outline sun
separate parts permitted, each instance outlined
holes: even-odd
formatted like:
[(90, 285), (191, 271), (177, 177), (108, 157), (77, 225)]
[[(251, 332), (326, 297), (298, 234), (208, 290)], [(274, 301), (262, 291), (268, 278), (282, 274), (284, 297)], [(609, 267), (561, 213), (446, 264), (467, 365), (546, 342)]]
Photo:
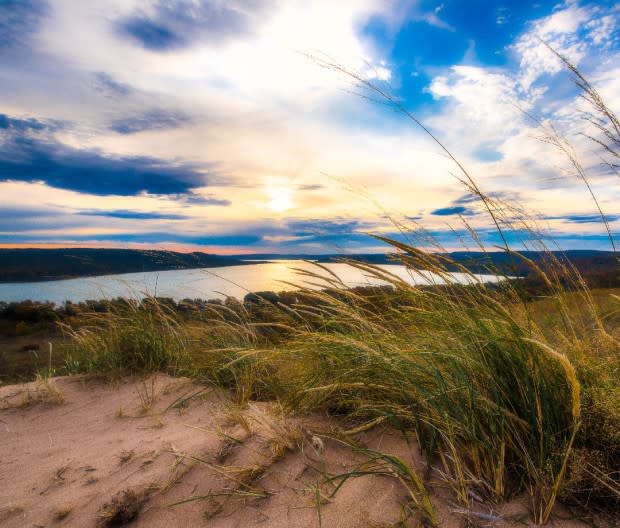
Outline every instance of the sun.
[(270, 197), (271, 198), (268, 204), (269, 208), (273, 211), (279, 213), (285, 212), (293, 207), (293, 204), (291, 198), (289, 189), (276, 188), (269, 191)]

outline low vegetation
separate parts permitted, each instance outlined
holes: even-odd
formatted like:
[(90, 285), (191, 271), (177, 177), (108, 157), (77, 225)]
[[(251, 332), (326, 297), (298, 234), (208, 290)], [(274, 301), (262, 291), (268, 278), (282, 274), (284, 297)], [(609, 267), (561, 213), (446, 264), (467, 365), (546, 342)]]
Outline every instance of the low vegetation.
[[(534, 522), (546, 524), (558, 499), (586, 510), (620, 510), (620, 298), (618, 290), (594, 290), (570, 261), (550, 251), (527, 215), (483, 193), (459, 163), (464, 184), (490, 216), (504, 242), (514, 233), (528, 232), (524, 245), (546, 256), (538, 262), (504, 244), (506, 267), (489, 269), (506, 279), (493, 286), (486, 285), (470, 270), (444, 252), (431, 253), (418, 249), (428, 245), (428, 233), (408, 231), (406, 242), (382, 238), (401, 264), (416, 270), (427, 270), (430, 286), (414, 287), (375, 264), (356, 261), (348, 263), (387, 283), (383, 288), (349, 289), (321, 263), (314, 272), (303, 272), (299, 282), (322, 286), (279, 295), (267, 293), (249, 295), (243, 303), (230, 298), (223, 302), (186, 301), (179, 303), (151, 298), (142, 302), (116, 301), (88, 314), (77, 309), (62, 325), (71, 343), (65, 358), (66, 372), (103, 373), (111, 377), (160, 371), (188, 375), (230, 390), (241, 405), (253, 400), (277, 400), (289, 413), (328, 413), (353, 422), (358, 429), (382, 422), (416, 434), (428, 464), (428, 475), (415, 475), (398, 459), (382, 453), (367, 453), (378, 472), (386, 472), (406, 482), (413, 502), (429, 526), (438, 526), (423, 483), (432, 472), (444, 479), (463, 511), (471, 511), (476, 503), (500, 503), (527, 492)], [(619, 154), (620, 125), (589, 85), (580, 85), (606, 130), (606, 151)], [(105, 519), (116, 519), (117, 510), (125, 515), (125, 502), (139, 503), (127, 492), (120, 507), (114, 503)], [(526, 269), (530, 282), (511, 278), (510, 270)], [(455, 283), (448, 272), (457, 270), (469, 277), (467, 283)], [(470, 243), (486, 250), (472, 230)]]
[(182, 369), (186, 347), (184, 333), (175, 312), (162, 303), (147, 299), (142, 303), (123, 302), (114, 304), (109, 311), (85, 316), (78, 330), (66, 328), (74, 345), (65, 360), (65, 368), (70, 373), (85, 372), (106, 373), (112, 375), (121, 374), (140, 374), (158, 371), (175, 373)]

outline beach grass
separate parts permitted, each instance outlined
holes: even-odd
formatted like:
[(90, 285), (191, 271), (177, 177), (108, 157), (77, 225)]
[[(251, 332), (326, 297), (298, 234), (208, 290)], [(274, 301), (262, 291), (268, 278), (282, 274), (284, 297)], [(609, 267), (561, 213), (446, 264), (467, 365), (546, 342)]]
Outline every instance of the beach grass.
[[(429, 244), (429, 235), (422, 227), (407, 229), (399, 239), (376, 237), (410, 270), (426, 270), (428, 285), (416, 287), (376, 265), (351, 260), (346, 263), (391, 286), (364, 293), (347, 288), (329, 269), (317, 264), (315, 271), (300, 272), (300, 285), (311, 283), (321, 288), (300, 288), (297, 302), (286, 305), (259, 297), (253, 308), (262, 312), (259, 321), (245, 304), (232, 300), (207, 308), (202, 325), (187, 325), (165, 304), (153, 298), (94, 316), (76, 329), (67, 329), (75, 346), (67, 364), (70, 371), (102, 372), (112, 376), (162, 371), (187, 374), (232, 392), (240, 406), (252, 400), (276, 400), (291, 414), (326, 413), (339, 416), (359, 429), (382, 422), (416, 435), (431, 472), (441, 477), (464, 512), (472, 509), (474, 502), (497, 504), (527, 492), (535, 524), (546, 524), (558, 499), (587, 508), (618, 509), (620, 499), (620, 297), (610, 290), (593, 291), (569, 260), (558, 254), (534, 216), (484, 192), (463, 165), (432, 135), (457, 166), (459, 180), (487, 214), (515, 268), (526, 266), (537, 280), (535, 290), (506, 270), (489, 266), (487, 271), (504, 279), (490, 286), (462, 264), (450, 258), (435, 239)], [(405, 481), (414, 502), (430, 525), (436, 525), (433, 508), (426, 494), (424, 479), (407, 468), (401, 460), (384, 453), (367, 453), (379, 473), (387, 472)], [(569, 65), (584, 96), (591, 103), (604, 140), (604, 150), (618, 155), (620, 145), (618, 120), (583, 76)], [(566, 152), (600, 212), (601, 220), (615, 252), (613, 233), (577, 158), (558, 134), (550, 144)], [(398, 101), (359, 76), (353, 79), (421, 125)], [(465, 218), (460, 218), (473, 246), (484, 252), (488, 250)], [(534, 263), (520, 249), (543, 251), (545, 258)], [(464, 273), (465, 280), (454, 281), (452, 271)], [(509, 241), (517, 239), (519, 249), (514, 249)], [(352, 75), (333, 64), (324, 65)]]

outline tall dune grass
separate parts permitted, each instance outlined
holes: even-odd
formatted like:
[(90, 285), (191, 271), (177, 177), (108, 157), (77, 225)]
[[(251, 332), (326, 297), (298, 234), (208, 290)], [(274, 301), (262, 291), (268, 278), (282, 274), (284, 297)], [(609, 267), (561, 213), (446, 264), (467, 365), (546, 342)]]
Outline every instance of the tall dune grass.
[[(446, 284), (415, 287), (375, 265), (352, 261), (347, 263), (392, 286), (391, 291), (381, 290), (373, 297), (350, 290), (328, 270), (318, 265), (315, 272), (303, 272), (299, 281), (324, 285), (324, 290), (302, 289), (297, 304), (286, 306), (264, 301), (264, 310), (271, 313), (270, 323), (255, 323), (242, 305), (214, 307), (203, 350), (192, 359), (194, 375), (232, 388), (242, 402), (252, 398), (276, 398), (294, 413), (325, 411), (368, 423), (387, 422), (401, 429), (415, 431), (428, 463), (429, 473), (446, 480), (463, 508), (470, 509), (475, 501), (499, 503), (525, 491), (529, 494), (535, 523), (546, 523), (559, 496), (572, 501), (597, 500), (609, 509), (620, 506), (620, 347), (620, 298), (605, 294), (605, 310), (569, 260), (551, 251), (534, 218), (505, 202), (485, 194), (468, 171), (439, 140), (432, 136), (461, 170), (460, 181), (481, 203), (498, 231), (507, 255), (538, 277), (541, 299), (533, 300), (521, 281), (508, 278), (493, 287), (482, 283), (476, 274), (442, 253), (439, 242), (431, 241), (437, 253), (420, 250), (429, 245), (429, 234), (422, 230), (406, 231), (407, 242), (376, 237), (397, 253), (399, 262), (413, 270), (428, 270)], [(77, 344), (92, 370), (140, 370), (177, 368), (187, 349), (187, 341), (174, 315), (157, 305), (105, 316), (103, 323), (73, 333)], [(599, 121), (605, 153), (618, 157), (619, 148), (617, 120), (588, 83), (573, 70)], [(418, 125), (423, 126), (390, 95), (354, 74), (354, 80), (395, 106)], [(542, 251), (547, 257), (535, 263), (508, 244), (515, 235), (527, 249)], [(287, 335), (275, 344), (264, 337), (263, 329), (270, 324)], [(463, 226), (471, 234), (469, 243), (488, 251), (464, 217)], [(467, 284), (455, 283), (449, 272), (456, 270), (467, 274)], [(602, 220), (613, 244), (612, 232), (601, 210)], [(490, 266), (489, 273), (511, 275)]]
[[(359, 85), (377, 95), (424, 129), (454, 162), (460, 172), (459, 181), (483, 204), (503, 243), (503, 250), (521, 264), (525, 263), (540, 280), (545, 308), (556, 316), (553, 322), (531, 300), (519, 281), (506, 281), (492, 289), (479, 282), (475, 275), (448, 257), (417, 249), (428, 244), (428, 233), (422, 230), (406, 232), (408, 243), (377, 237), (399, 253), (398, 261), (412, 269), (425, 269), (446, 280), (447, 286), (416, 288), (376, 266), (352, 261), (348, 263), (393, 286), (396, 301), (377, 299), (374, 306), (343, 287), (336, 277), (320, 269), (304, 278), (326, 285), (327, 292), (304, 291), (305, 303), (295, 307), (297, 317), (304, 321), (288, 344), (268, 350), (235, 351), (236, 359), (221, 364), (227, 372), (250, 368), (255, 373), (254, 386), (242, 386), (243, 395), (263, 396), (266, 386), (294, 412), (326, 410), (369, 420), (384, 419), (398, 427), (415, 429), (430, 466), (436, 465), (464, 507), (469, 508), (475, 497), (498, 503), (526, 489), (531, 498), (534, 521), (545, 524), (559, 495), (576, 492), (581, 473), (591, 498), (601, 497), (609, 504), (620, 505), (620, 446), (614, 443), (620, 433), (620, 414), (618, 410), (619, 384), (615, 378), (620, 372), (620, 343), (617, 320), (605, 319), (584, 280), (569, 261), (551, 250), (534, 217), (484, 193), (472, 175), (430, 131), (384, 90), (335, 64), (321, 63), (349, 76)], [(567, 64), (597, 117), (590, 117), (608, 141), (596, 140), (608, 154), (618, 158), (618, 120), (576, 68)], [(567, 140), (552, 129), (554, 140), (549, 142), (565, 153), (591, 194), (615, 252), (613, 233), (583, 169)], [(509, 246), (509, 239), (517, 237), (525, 248), (546, 253), (543, 263), (534, 263)], [(450, 280), (449, 269), (467, 273), (472, 284), (465, 286)], [(473, 244), (486, 251), (476, 232), (461, 218)], [(620, 307), (618, 297), (610, 298), (616, 312)], [(439, 253), (440, 243), (432, 241)]]
[(114, 378), (127, 374), (142, 374), (161, 371), (173, 374), (181, 372), (188, 365), (186, 351), (188, 338), (185, 328), (181, 325), (179, 316), (173, 309), (153, 298), (148, 298), (141, 302), (129, 300), (123, 303), (111, 303), (108, 311), (88, 314), (84, 316), (79, 326), (75, 328), (64, 326), (65, 331), (70, 338), (72, 345), (65, 361), (66, 369), (69, 373), (78, 372), (88, 372), (102, 374)]
[[(571, 453), (582, 421), (581, 388), (577, 366), (592, 345), (608, 358), (618, 341), (603, 332), (594, 344), (592, 332), (580, 332), (583, 321), (575, 319), (559, 294), (553, 299), (562, 315), (553, 340), (521, 302), (519, 291), (510, 282), (491, 292), (483, 284), (419, 288), (401, 282), (375, 266), (351, 262), (393, 284), (398, 296), (398, 306), (390, 307), (389, 299), (382, 300), (387, 309), (374, 311), (362, 307), (366, 300), (345, 289), (337, 294), (309, 291), (304, 293), (311, 302), (297, 307), (311, 327), (300, 329), (289, 343), (271, 350), (236, 351), (237, 358), (222, 365), (225, 370), (243, 370), (251, 364), (255, 373), (268, 372), (268, 378), (259, 380), (255, 387), (241, 387), (244, 395), (264, 396), (265, 387), (271, 387), (270, 396), (282, 399), (294, 413), (321, 409), (369, 420), (381, 417), (398, 427), (415, 429), (430, 464), (438, 464), (463, 506), (470, 507), (473, 495), (498, 503), (525, 489), (530, 492), (537, 522), (546, 522), (565, 477)], [(444, 273), (439, 265), (432, 271)], [(593, 312), (591, 321), (599, 321)]]

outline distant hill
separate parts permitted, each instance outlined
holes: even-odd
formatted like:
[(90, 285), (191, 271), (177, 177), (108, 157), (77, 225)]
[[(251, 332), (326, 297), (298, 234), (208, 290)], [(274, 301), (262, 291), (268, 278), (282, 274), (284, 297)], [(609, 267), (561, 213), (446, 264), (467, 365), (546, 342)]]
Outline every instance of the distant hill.
[[(553, 252), (553, 255), (561, 261), (574, 267), (591, 287), (620, 287), (620, 262), (613, 252), (589, 250), (568, 250), (564, 252)], [(448, 254), (453, 260), (478, 273), (485, 273), (491, 267), (509, 275), (525, 277), (532, 286), (542, 286), (542, 279), (534, 272), (529, 264), (519, 257), (503, 252), (484, 253), (480, 252), (456, 252)], [(548, 252), (524, 251), (519, 254), (544, 269), (551, 256)]]
[[(188, 253), (126, 249), (99, 249), (77, 248), (73, 249), (0, 249), (0, 282), (29, 282), (113, 274), (242, 265), (276, 259), (299, 260), (314, 260), (322, 263), (335, 262), (344, 258), (358, 260), (375, 264), (395, 264), (395, 254), (321, 255), (277, 254), (261, 254), (245, 255), (241, 258), (215, 255), (200, 252)], [(569, 260), (582, 274), (592, 287), (620, 287), (620, 265), (613, 253), (593, 250), (569, 250), (563, 253), (554, 253), (560, 258)], [(530, 267), (522, 260), (504, 252), (453, 252), (445, 255), (476, 273), (488, 273), (493, 269), (514, 276), (527, 277), (534, 281)], [(541, 252), (523, 252), (524, 257), (542, 265), (549, 254)]]
[(182, 253), (166, 251), (150, 251), (127, 249), (94, 249), (82, 248), (60, 249), (36, 249), (0, 249), (0, 282), (30, 282), (125, 273), (159, 271), (178, 269), (205, 268), (224, 266), (242, 265), (247, 263), (237, 258), (214, 255), (199, 252), (191, 253)]
[[(612, 252), (592, 250), (568, 250), (564, 252), (551, 252), (559, 259), (569, 261), (582, 275), (587, 281), (591, 287), (620, 287), (620, 263), (617, 258)], [(532, 269), (523, 259), (505, 252), (471, 252), (461, 251), (444, 254), (473, 272), (483, 274), (496, 270), (509, 275), (527, 278), (531, 281), (537, 281), (537, 277), (533, 276)], [(277, 258), (294, 260), (299, 259), (313, 260), (322, 263), (335, 262), (344, 258), (376, 264), (394, 264), (396, 256), (392, 254), (324, 255), (298, 255), (257, 254), (243, 256), (247, 259), (265, 260)], [(534, 251), (522, 251), (521, 255), (543, 267), (549, 258), (549, 253)], [(457, 271), (454, 266), (448, 270)]]

